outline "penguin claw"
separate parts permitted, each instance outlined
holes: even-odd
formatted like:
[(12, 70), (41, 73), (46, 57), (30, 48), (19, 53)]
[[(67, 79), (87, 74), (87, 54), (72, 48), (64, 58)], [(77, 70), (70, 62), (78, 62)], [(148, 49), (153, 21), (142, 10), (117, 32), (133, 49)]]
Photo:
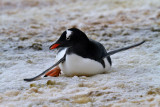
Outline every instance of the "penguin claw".
[(58, 66), (48, 72), (46, 73), (44, 77), (50, 76), (53, 77), (57, 77), (62, 73), (60, 72), (61, 70)]

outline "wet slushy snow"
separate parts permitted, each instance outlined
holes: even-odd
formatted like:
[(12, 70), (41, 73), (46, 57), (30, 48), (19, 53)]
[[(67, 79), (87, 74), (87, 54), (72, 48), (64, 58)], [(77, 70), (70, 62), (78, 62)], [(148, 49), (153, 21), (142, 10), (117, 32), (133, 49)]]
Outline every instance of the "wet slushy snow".
[[(137, 107), (156, 107), (160, 106), (160, 0), (136, 0), (132, 1), (126, 0), (87, 0), (83, 1), (79, 0), (19, 0), (1, 0), (0, 3), (0, 77), (0, 106), (5, 107), (47, 107), (60, 106), (68, 107), (72, 106), (101, 107), (122, 107), (126, 106)], [(48, 48), (61, 34), (65, 30), (72, 27), (77, 27), (86, 33), (89, 37), (102, 43), (108, 51), (126, 46), (146, 40), (146, 43), (138, 47), (111, 56), (113, 65), (111, 71), (104, 74), (99, 74), (91, 77), (81, 76), (68, 77), (63, 74), (59, 77), (52, 77), (42, 78), (39, 80), (31, 82), (26, 82), (22, 79), (32, 77), (40, 73), (52, 65), (53, 65), (56, 53), (56, 50), (50, 51)]]

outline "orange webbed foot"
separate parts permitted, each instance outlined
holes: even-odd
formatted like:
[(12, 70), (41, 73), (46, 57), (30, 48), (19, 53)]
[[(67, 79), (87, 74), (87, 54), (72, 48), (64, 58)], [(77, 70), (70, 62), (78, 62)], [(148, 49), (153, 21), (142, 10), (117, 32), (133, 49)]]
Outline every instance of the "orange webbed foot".
[(62, 73), (60, 72), (61, 70), (58, 66), (48, 72), (46, 73), (44, 77), (50, 76), (55, 77), (57, 77)]

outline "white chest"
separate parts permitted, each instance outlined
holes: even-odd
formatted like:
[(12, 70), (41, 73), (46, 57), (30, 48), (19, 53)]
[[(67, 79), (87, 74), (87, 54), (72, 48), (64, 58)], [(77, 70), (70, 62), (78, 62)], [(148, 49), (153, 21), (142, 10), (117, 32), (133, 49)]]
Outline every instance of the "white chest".
[[(105, 72), (109, 70), (110, 69), (110, 65), (105, 57), (104, 61), (105, 63), (105, 68), (103, 68), (102, 64), (94, 60), (88, 58), (84, 58), (75, 54), (69, 54), (71, 55), (66, 55), (66, 59), (65, 62), (61, 63), (59, 66), (63, 73), (69, 76), (71, 76), (75, 75), (80, 76), (84, 75), (85, 76), (89, 76)], [(67, 50), (63, 50), (58, 54), (56, 60), (57, 58), (59, 59), (64, 56), (64, 55), (66, 51)]]

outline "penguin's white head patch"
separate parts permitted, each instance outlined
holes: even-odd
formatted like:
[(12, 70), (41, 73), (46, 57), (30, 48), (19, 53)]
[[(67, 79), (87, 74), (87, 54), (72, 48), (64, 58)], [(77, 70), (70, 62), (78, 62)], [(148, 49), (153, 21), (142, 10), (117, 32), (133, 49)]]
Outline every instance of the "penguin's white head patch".
[(72, 33), (72, 31), (68, 30), (66, 30), (66, 39), (69, 40)]

